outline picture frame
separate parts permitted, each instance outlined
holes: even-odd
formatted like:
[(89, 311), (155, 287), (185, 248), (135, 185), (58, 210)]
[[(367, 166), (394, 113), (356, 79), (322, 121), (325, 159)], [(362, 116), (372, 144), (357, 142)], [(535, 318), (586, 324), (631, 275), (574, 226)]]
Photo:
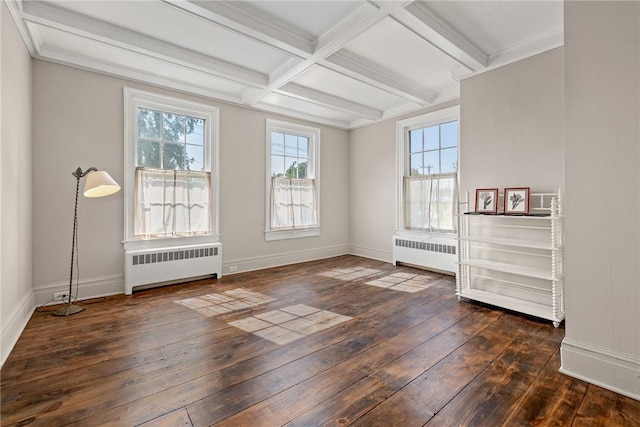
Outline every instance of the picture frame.
[(529, 214), (530, 209), (529, 205), (530, 201), (530, 187), (513, 187), (513, 188), (504, 188), (504, 215), (525, 215)]
[(481, 188), (476, 190), (475, 213), (490, 213), (494, 214), (497, 213), (498, 207), (498, 188)]

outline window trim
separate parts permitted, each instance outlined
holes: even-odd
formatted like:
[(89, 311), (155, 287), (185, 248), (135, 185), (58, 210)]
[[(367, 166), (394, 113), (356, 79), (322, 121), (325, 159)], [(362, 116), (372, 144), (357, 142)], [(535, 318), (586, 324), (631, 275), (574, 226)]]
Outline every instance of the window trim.
[[(124, 231), (123, 242), (125, 250), (136, 249), (143, 249), (190, 244), (219, 242), (219, 131), (219, 108), (209, 105), (197, 103), (181, 99), (139, 90), (124, 86)], [(205, 119), (205, 142), (208, 138), (206, 146), (208, 153), (205, 157), (205, 169), (211, 173), (211, 222), (212, 230), (211, 234), (200, 236), (178, 237), (166, 237), (154, 239), (140, 239), (134, 237), (134, 203), (135, 169), (137, 161), (136, 137), (137, 133), (137, 107), (151, 108)]]
[(405, 228), (403, 190), (403, 177), (409, 172), (410, 166), (408, 158), (409, 148), (409, 131), (416, 129), (437, 125), (455, 120), (458, 120), (458, 165), (457, 178), (459, 187), (460, 176), (459, 163), (460, 155), (460, 106), (456, 105), (396, 122), (396, 228), (395, 235), (418, 236), (432, 235), (441, 236), (447, 236), (455, 234), (451, 232), (441, 232), (414, 230)]
[[(266, 141), (265, 200), (265, 241), (269, 241), (319, 236), (321, 220), (320, 215), (321, 210), (320, 205), (320, 154), (321, 132), (320, 128), (311, 127), (293, 123), (270, 119), (266, 119)], [(316, 211), (317, 222), (317, 226), (280, 230), (271, 230), (271, 148), (272, 144), (271, 137), (272, 132), (279, 132), (304, 136), (309, 138), (309, 161), (307, 172), (312, 171), (315, 182)]]

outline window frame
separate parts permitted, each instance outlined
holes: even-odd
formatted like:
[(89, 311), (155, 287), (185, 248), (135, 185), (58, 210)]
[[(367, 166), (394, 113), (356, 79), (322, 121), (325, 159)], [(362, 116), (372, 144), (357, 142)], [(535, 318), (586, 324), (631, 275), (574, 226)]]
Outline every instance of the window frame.
[(409, 118), (396, 122), (396, 228), (395, 235), (418, 236), (432, 235), (437, 236), (447, 236), (454, 235), (456, 231), (450, 232), (442, 232), (410, 229), (406, 228), (405, 220), (404, 185), (403, 181), (405, 176), (410, 176), (410, 168), (411, 166), (409, 157), (410, 149), (410, 141), (409, 132), (413, 130), (438, 125), (457, 120), (458, 124), (457, 163), (456, 177), (459, 187), (460, 176), (460, 107), (458, 105), (442, 109)]
[[(319, 236), (321, 220), (320, 215), (320, 156), (321, 130), (318, 128), (287, 122), (271, 119), (266, 119), (266, 137), (265, 204), (265, 241), (269, 241)], [(309, 140), (309, 160), (307, 166), (307, 177), (312, 177), (315, 182), (315, 196), (317, 225), (309, 227), (303, 227), (288, 229), (275, 230), (271, 228), (271, 185), (272, 181), (271, 171), (272, 133), (277, 132), (288, 134), (307, 137)]]
[[(207, 105), (172, 97), (125, 87), (124, 92), (124, 230), (123, 243), (125, 250), (142, 249), (193, 244), (219, 242), (219, 127), (219, 108)], [(211, 174), (211, 233), (206, 235), (192, 236), (163, 237), (151, 239), (143, 239), (134, 237), (134, 206), (135, 172), (138, 154), (137, 145), (138, 124), (137, 115), (139, 107), (205, 119), (205, 150), (204, 169)]]

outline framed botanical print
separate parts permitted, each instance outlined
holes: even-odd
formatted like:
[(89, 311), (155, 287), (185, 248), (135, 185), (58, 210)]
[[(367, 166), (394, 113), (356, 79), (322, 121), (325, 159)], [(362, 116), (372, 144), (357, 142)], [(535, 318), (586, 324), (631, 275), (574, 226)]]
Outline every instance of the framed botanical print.
[(529, 214), (530, 188), (528, 187), (522, 187), (518, 188), (505, 188), (504, 193), (504, 214), (524, 215)]
[(490, 188), (486, 189), (476, 189), (475, 213), (497, 213), (498, 201), (498, 188)]

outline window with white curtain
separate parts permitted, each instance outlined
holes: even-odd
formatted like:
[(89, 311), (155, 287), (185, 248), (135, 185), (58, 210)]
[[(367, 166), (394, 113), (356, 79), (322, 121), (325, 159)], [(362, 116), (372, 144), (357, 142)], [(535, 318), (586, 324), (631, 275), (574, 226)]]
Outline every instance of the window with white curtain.
[(125, 243), (179, 238), (217, 241), (217, 209), (218, 179), (217, 162), (218, 108), (136, 90), (125, 88)]
[(134, 237), (140, 238), (184, 237), (188, 236), (207, 235), (211, 233), (211, 226), (210, 203), (211, 176), (210, 172), (198, 171), (172, 170), (138, 167), (135, 176)]
[(398, 229), (419, 232), (431, 232), (454, 233), (456, 222), (454, 218), (456, 213), (458, 173), (458, 123), (459, 111), (458, 107), (453, 107), (397, 122), (397, 137), (398, 187), (397, 214)]
[(319, 235), (320, 230), (319, 213), (319, 165), (320, 129), (268, 119), (266, 123), (267, 134), (266, 138), (267, 166), (266, 189), (267, 199), (265, 217), (265, 240), (276, 240)]

